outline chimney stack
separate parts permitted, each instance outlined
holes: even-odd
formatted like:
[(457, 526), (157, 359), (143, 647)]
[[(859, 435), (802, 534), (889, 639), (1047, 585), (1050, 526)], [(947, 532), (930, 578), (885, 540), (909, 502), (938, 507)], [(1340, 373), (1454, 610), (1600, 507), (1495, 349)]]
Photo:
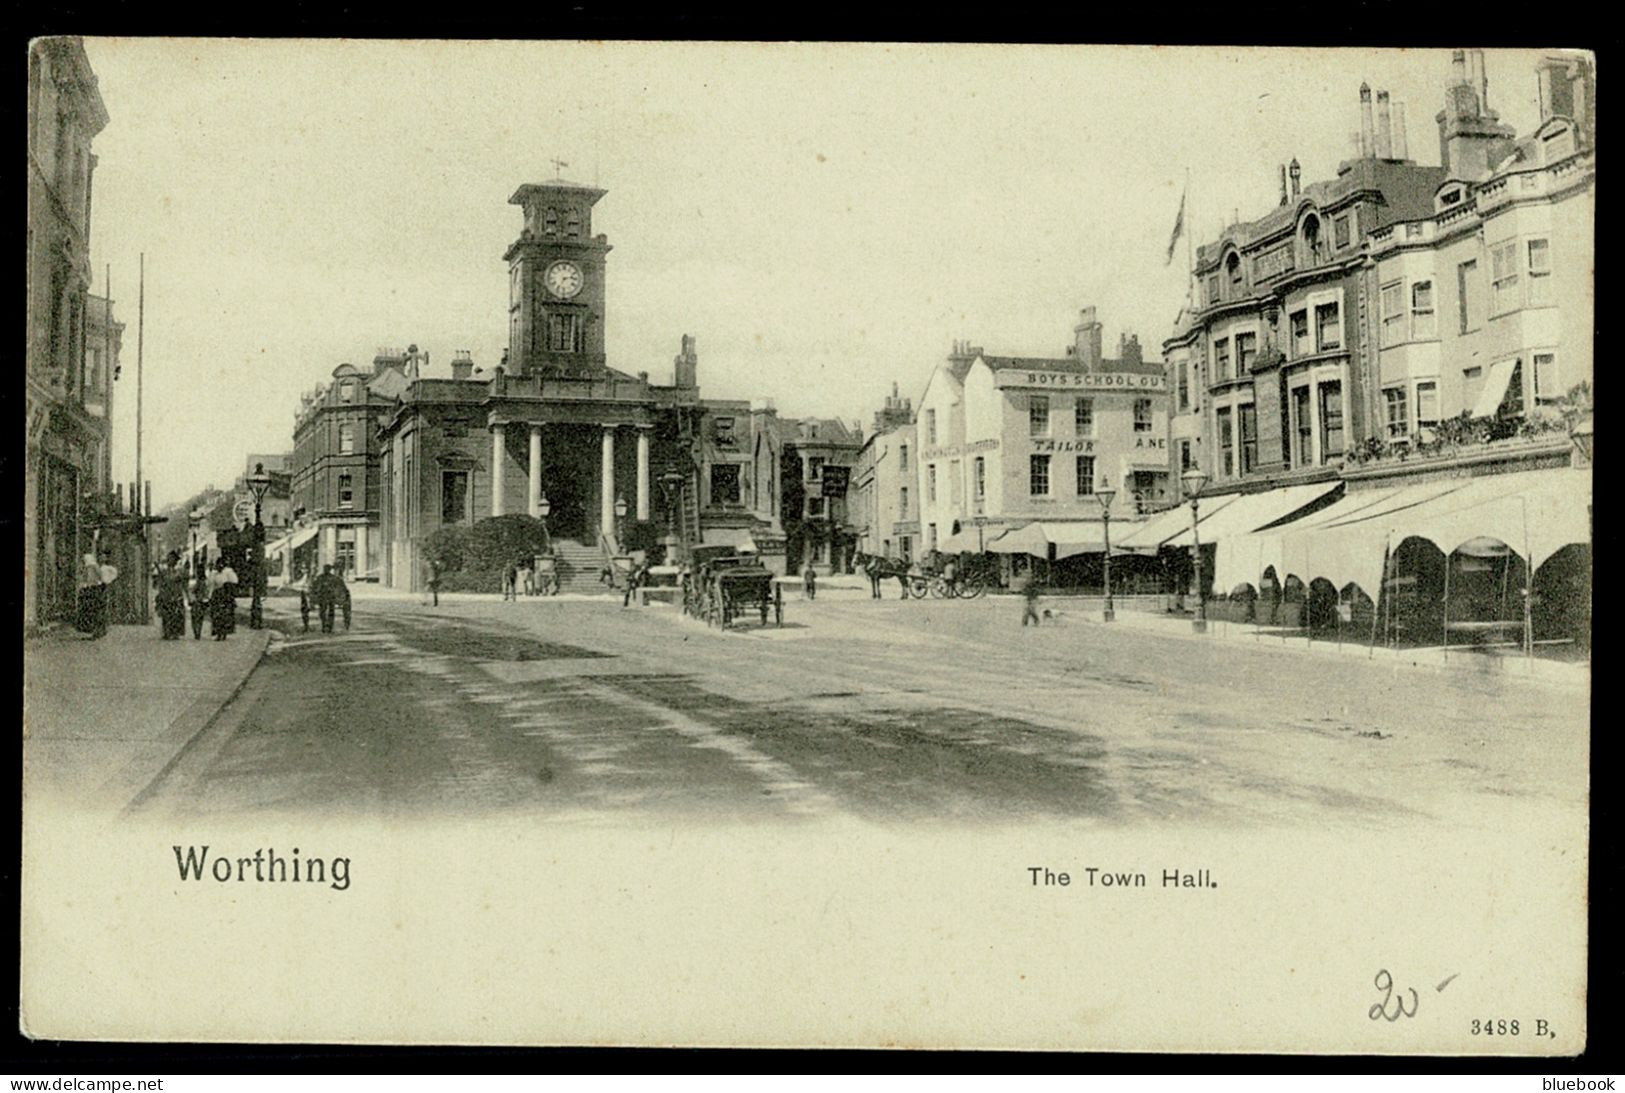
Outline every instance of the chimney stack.
[(1300, 191), (1300, 186), (1301, 170), (1297, 160), (1293, 158), (1289, 166), (1289, 175), (1291, 182), (1291, 194), (1294, 199), (1298, 198)]
[(1402, 102), (1394, 103), (1393, 157), (1400, 160), (1408, 160), (1408, 148), (1406, 128), (1406, 105)]
[(1360, 89), (1361, 117), (1361, 158), (1369, 158), (1375, 154), (1374, 133), (1371, 94), (1371, 89), (1367, 83), (1362, 82)]
[(1389, 91), (1381, 90), (1376, 94), (1377, 106), (1377, 157), (1383, 159), (1392, 159), (1392, 129)]
[(472, 380), (474, 365), (469, 349), (459, 349), (451, 362), (452, 380)]
[(1478, 95), (1480, 112), (1485, 114), (1489, 109), (1487, 94), (1487, 76), (1485, 70), (1485, 64), (1484, 53), (1482, 49), (1472, 49), (1469, 54), (1469, 61), (1472, 83)]
[(1280, 192), (1279, 203), (1282, 207), (1288, 204), (1288, 190), (1287, 169), (1285, 164), (1280, 165)]
[(1457, 49), (1452, 52), (1453, 82), (1456, 85), (1470, 84), (1467, 67), (1465, 51)]
[(1097, 310), (1093, 305), (1081, 309), (1079, 322), (1075, 328), (1075, 354), (1078, 360), (1087, 367), (1098, 366), (1102, 358), (1102, 327), (1097, 318)]

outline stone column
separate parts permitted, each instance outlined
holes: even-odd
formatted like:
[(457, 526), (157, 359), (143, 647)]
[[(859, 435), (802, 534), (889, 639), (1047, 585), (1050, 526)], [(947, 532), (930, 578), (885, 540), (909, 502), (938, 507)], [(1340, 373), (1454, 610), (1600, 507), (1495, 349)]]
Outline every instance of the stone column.
[(329, 523), (322, 526), (320, 537), (320, 548), (318, 562), (318, 566), (335, 565), (337, 552), (337, 530), (336, 525)]
[(491, 427), (492, 443), (491, 472), (491, 516), (504, 516), (505, 464), (505, 424), (498, 424)]
[(540, 518), (541, 478), (541, 426), (533, 423), (530, 427), (529, 440), (528, 493), (528, 513), (533, 518)]
[(601, 492), (601, 529), (606, 538), (615, 542), (615, 524), (614, 503), (616, 498), (614, 464), (615, 428), (612, 424), (603, 427), (601, 447), (601, 472), (600, 476)]
[(650, 517), (650, 427), (639, 427), (637, 433), (637, 483), (636, 512), (638, 521), (648, 521)]
[(368, 550), (369, 546), (368, 525), (359, 523), (355, 528), (355, 546), (356, 562), (354, 574), (358, 577), (369, 571)]

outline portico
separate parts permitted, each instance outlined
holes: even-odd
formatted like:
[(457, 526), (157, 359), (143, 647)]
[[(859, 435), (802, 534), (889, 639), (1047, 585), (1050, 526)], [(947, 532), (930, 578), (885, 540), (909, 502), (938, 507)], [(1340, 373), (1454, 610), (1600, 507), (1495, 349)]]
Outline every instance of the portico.
[[(543, 456), (549, 442), (578, 445), (589, 427), (596, 436), (599, 453), (596, 486), (597, 529), (609, 542), (619, 544), (615, 502), (631, 492), (637, 520), (648, 521), (651, 510), (651, 451), (653, 423), (643, 419), (653, 408), (628, 413), (626, 408), (617, 408), (614, 415), (627, 420), (580, 423), (578, 413), (531, 412), (509, 417), (493, 413), (488, 427), (491, 438), (491, 516), (501, 516), (515, 510), (517, 487), (509, 488), (510, 445), (521, 435), (526, 436), (524, 474), (525, 511), (533, 518), (539, 517), (550, 469)], [(630, 440), (636, 463), (630, 468), (619, 466), (616, 444)], [(549, 441), (549, 434), (570, 433), (568, 437), (556, 435)]]

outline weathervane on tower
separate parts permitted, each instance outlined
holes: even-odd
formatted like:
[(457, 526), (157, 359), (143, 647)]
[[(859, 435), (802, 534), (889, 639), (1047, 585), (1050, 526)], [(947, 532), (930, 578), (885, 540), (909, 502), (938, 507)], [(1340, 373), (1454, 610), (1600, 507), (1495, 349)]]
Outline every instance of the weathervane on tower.
[(556, 158), (549, 161), (555, 166), (555, 180), (562, 180), (562, 168), (570, 165), (566, 162)]

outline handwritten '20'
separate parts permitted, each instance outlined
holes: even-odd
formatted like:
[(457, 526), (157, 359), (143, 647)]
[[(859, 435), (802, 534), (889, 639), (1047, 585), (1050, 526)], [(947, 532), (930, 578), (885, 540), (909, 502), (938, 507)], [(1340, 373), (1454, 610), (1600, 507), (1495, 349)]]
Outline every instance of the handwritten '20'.
[(1391, 974), (1385, 969), (1378, 972), (1374, 980), (1375, 987), (1384, 994), (1381, 1001), (1373, 1004), (1368, 1011), (1368, 1018), (1373, 1021), (1384, 1019), (1393, 1023), (1403, 1017), (1414, 1017), (1417, 1013), (1419, 998), (1414, 988), (1407, 988), (1411, 996), (1409, 1007), (1407, 1009), (1404, 998), (1405, 990), (1395, 993)]

